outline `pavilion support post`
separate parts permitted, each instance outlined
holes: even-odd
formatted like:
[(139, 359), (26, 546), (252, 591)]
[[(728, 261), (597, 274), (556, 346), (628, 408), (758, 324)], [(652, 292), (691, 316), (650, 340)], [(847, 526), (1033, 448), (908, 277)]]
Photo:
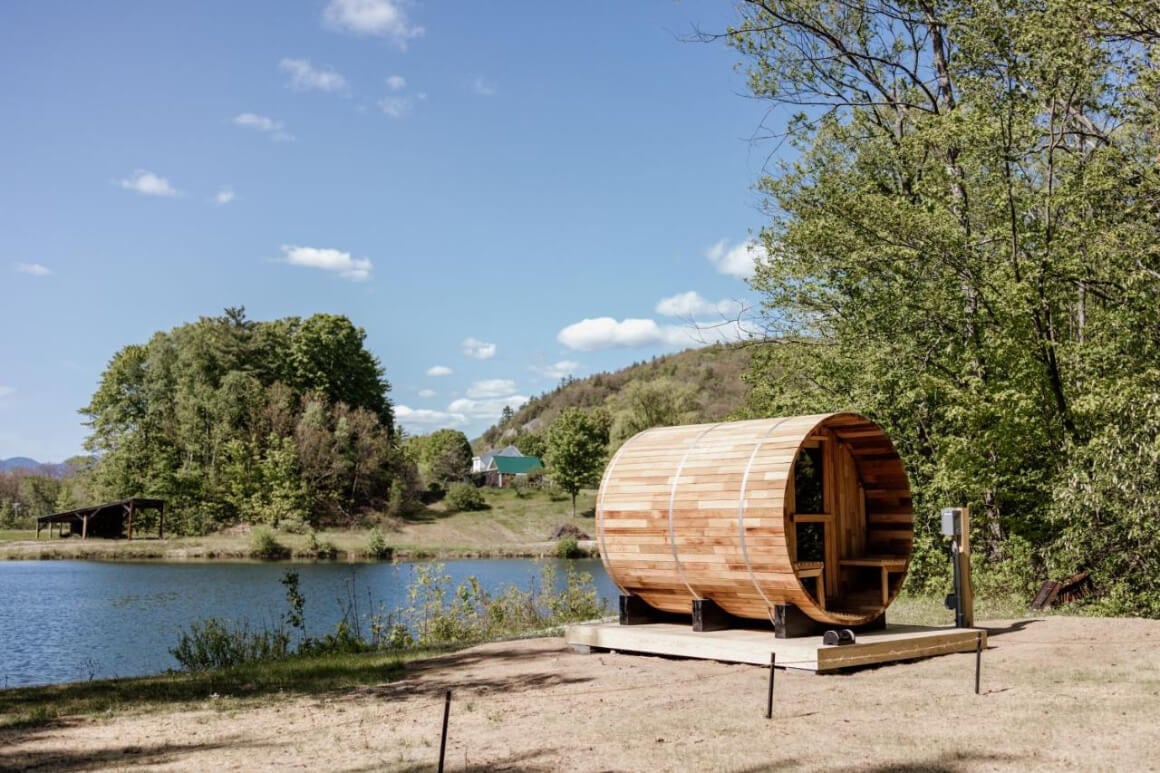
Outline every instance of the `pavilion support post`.
[(131, 499), (128, 506), (128, 519), (127, 538), (132, 541), (133, 535), (133, 527), (135, 511), (135, 500)]
[(37, 522), (36, 539), (38, 540), (40, 539), (41, 525), (39, 518)]
[(87, 539), (87, 535), (88, 527), (89, 516), (87, 514), (82, 517), (82, 540)]
[(159, 538), (164, 540), (164, 527), (165, 505), (163, 501), (160, 508), (159, 527)]

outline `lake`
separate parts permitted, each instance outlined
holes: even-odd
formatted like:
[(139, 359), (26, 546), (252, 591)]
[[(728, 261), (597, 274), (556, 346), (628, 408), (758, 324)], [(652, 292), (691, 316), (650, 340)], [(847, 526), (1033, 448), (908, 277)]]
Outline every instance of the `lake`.
[[(407, 589), (420, 562), (346, 564), (94, 562), (80, 561), (0, 561), (0, 686), (8, 687), (155, 674), (177, 666), (169, 651), (192, 622), (211, 617), (248, 623), (252, 629), (277, 624), (287, 607), (281, 579), (290, 568), (299, 573), (308, 633), (316, 636), (330, 631), (341, 617), (343, 605), (354, 596), (362, 612), (381, 607), (389, 611), (405, 605)], [(438, 561), (455, 584), (473, 575), (491, 592), (513, 584), (525, 589), (540, 577), (540, 562), (524, 559)], [(565, 562), (550, 558), (561, 577), (568, 563), (592, 575), (598, 591), (614, 611), (618, 592), (596, 559)]]

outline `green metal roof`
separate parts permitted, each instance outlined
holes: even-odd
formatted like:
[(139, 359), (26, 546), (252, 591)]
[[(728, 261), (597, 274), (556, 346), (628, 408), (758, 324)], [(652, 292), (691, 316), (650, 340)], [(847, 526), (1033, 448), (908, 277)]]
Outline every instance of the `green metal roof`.
[(492, 468), (503, 474), (525, 474), (542, 470), (543, 466), (541, 461), (538, 457), (532, 456), (511, 457), (503, 456), (495, 456), (492, 460)]

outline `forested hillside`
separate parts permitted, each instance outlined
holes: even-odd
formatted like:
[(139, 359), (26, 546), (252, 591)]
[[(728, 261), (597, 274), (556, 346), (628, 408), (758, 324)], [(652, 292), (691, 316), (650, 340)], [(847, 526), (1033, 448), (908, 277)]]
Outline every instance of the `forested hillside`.
[(284, 527), (356, 522), (365, 511), (385, 508), (393, 488), (408, 486), (408, 468), (393, 443), (389, 386), (379, 361), (362, 346), (366, 334), (344, 317), (324, 314), (264, 322), (247, 320), (243, 309), (227, 309), (223, 316), (205, 318), (153, 336), (146, 344), (125, 346), (110, 360), (90, 404), (82, 410), (92, 431), (85, 445), (97, 458), (89, 477), (91, 496), (101, 501), (137, 495), (161, 497), (169, 502), (169, 521), (175, 533), (202, 533), (239, 520), (280, 524)]
[(654, 358), (611, 373), (601, 373), (580, 379), (568, 378), (553, 390), (534, 398), (487, 430), (473, 444), (477, 451), (542, 435), (561, 412), (569, 408), (607, 410), (614, 442), (625, 439), (641, 429), (663, 424), (696, 423), (721, 419), (743, 408), (748, 387), (743, 380), (753, 353), (751, 346), (743, 344), (715, 345)]
[(1025, 593), (1038, 581), (1090, 569), (1106, 611), (1160, 615), (1160, 145), (1160, 7), (1144, 0), (1079, 0), (1041, 3), (831, 2), (812, 0), (772, 3), (744, 2), (744, 22), (726, 36), (746, 60), (752, 92), (787, 122), (771, 130), (799, 151), (794, 161), (773, 166), (759, 184), (773, 217), (762, 238), (767, 255), (752, 283), (763, 298), (767, 328), (779, 345), (763, 347), (754, 364), (752, 410), (774, 415), (854, 408), (881, 422), (900, 445), (916, 492), (918, 559), (907, 582), (917, 586), (946, 572), (936, 514), (941, 505), (972, 505), (983, 590)]

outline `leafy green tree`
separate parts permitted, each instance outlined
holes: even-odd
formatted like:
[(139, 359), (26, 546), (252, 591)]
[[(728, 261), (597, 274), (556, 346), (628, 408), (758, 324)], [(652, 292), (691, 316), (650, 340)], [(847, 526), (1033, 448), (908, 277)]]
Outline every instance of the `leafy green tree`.
[(579, 409), (572, 408), (564, 410), (548, 429), (544, 462), (553, 482), (570, 494), (572, 503), (572, 515), (576, 516), (576, 497), (581, 488), (597, 484), (605, 462), (607, 441), (607, 427), (589, 412)]
[(526, 456), (534, 456), (542, 459), (546, 451), (546, 437), (544, 433), (536, 432), (525, 432), (517, 436), (511, 443)]
[[(1160, 39), (1160, 8), (1144, 0), (1025, 3), (789, 0), (776, 3), (754, 1), (743, 4), (742, 22), (726, 37), (748, 60), (750, 89), (789, 117), (783, 136), (799, 153), (759, 181), (772, 215), (752, 284), (763, 296), (769, 345), (754, 358), (750, 411), (765, 415), (855, 408), (880, 420), (897, 441), (915, 485), (918, 545), (936, 545), (934, 514), (942, 503), (970, 503), (978, 515), (976, 539), (990, 571), (1013, 559), (1007, 541), (1033, 546), (1031, 562), (1057, 573), (1092, 567), (1099, 583), (1144, 606), (1155, 590), (1137, 569), (1154, 565), (1160, 546), (1152, 536), (1139, 543), (1138, 509), (1111, 492), (1105, 473), (1123, 458), (1139, 458), (1141, 435), (1125, 425), (1124, 398), (1136, 404), (1157, 391), (1160, 344), (1160, 227), (1156, 204), (1160, 197), (1156, 48)], [(1101, 442), (1110, 426), (1126, 431), (1116, 443)], [(1133, 485), (1146, 488), (1147, 475), (1136, 475)], [(1118, 559), (1136, 555), (1135, 569)]]
[(304, 321), (294, 329), (290, 342), (289, 360), (291, 368), (291, 385), (303, 392), (322, 392), (331, 403), (343, 402), (352, 407), (366, 408), (378, 416), (381, 423), (390, 431), (393, 426), (393, 417), (387, 397), (390, 388), (379, 361), (364, 347), (365, 331), (354, 326), (348, 318), (336, 315), (316, 314)]
[(147, 344), (126, 346), (112, 358), (85, 413), (92, 431), (85, 445), (93, 455), (90, 492), (105, 500), (145, 494), (167, 499), (174, 532), (201, 533), (239, 519), (307, 523), (349, 522), (367, 511), (384, 506), (400, 459), (393, 445), (389, 385), (376, 358), (362, 346), (366, 334), (344, 317), (326, 315), (253, 323), (240, 308), (153, 335)]
[(612, 411), (611, 440), (614, 446), (618, 446), (639, 432), (655, 427), (672, 426), (695, 422), (699, 414), (699, 403), (696, 385), (685, 382), (678, 382), (668, 376), (653, 379), (633, 381), (612, 400)]
[(441, 429), (425, 435), (408, 438), (407, 446), (426, 482), (443, 484), (462, 482), (471, 471), (473, 455), (469, 441), (462, 431), (450, 429)]

